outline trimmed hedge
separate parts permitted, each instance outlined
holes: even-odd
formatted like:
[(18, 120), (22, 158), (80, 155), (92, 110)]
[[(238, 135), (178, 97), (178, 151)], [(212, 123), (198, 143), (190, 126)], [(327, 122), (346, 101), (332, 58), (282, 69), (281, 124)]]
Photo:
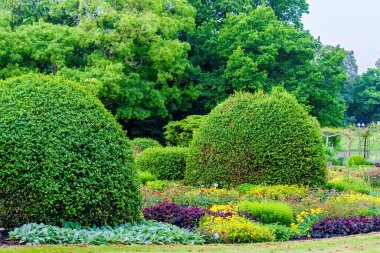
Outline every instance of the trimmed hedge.
[(172, 121), (164, 127), (165, 131), (164, 134), (168, 145), (173, 146), (179, 146), (188, 147), (193, 137), (194, 132), (199, 128), (205, 117), (200, 115), (191, 115), (180, 121)]
[(53, 224), (61, 224), (61, 220), (78, 222), (84, 225), (98, 225), (136, 221), (140, 219), (141, 209), (141, 196), (137, 173), (133, 165), (130, 143), (122, 129), (115, 119), (104, 107), (98, 99), (84, 91), (78, 84), (56, 77), (40, 75), (27, 75), (0, 82), (0, 203), (4, 209), (0, 218), (6, 227), (18, 226), (30, 222)]
[(136, 138), (132, 140), (131, 141), (133, 153), (134, 155), (138, 155), (146, 149), (148, 148), (157, 147), (162, 147), (162, 145), (156, 140), (149, 138)]
[(184, 176), (184, 172), (186, 165), (185, 159), (188, 153), (188, 149), (183, 147), (160, 147), (156, 148), (149, 148), (144, 151), (138, 156), (136, 158), (136, 166), (138, 170), (145, 171), (149, 171), (160, 180), (182, 180)]
[(288, 226), (294, 221), (294, 215), (292, 207), (286, 204), (273, 202), (273, 203), (248, 202), (242, 202), (237, 205), (237, 209), (240, 211), (245, 212), (245, 211), (249, 213), (255, 217), (259, 219), (260, 222), (268, 224), (277, 223)]
[(189, 153), (185, 175), (185, 181), (193, 185), (201, 185), (210, 186), (216, 183), (222, 186), (235, 186), (245, 183), (274, 185), (283, 184), (297, 184), (315, 186), (325, 185), (327, 179), (326, 158), (319, 130), (315, 122), (293, 96), (283, 91), (275, 90), (270, 94), (265, 94), (261, 92), (254, 94), (240, 92), (235, 94), (212, 110), (195, 134), (194, 138), (189, 148)]

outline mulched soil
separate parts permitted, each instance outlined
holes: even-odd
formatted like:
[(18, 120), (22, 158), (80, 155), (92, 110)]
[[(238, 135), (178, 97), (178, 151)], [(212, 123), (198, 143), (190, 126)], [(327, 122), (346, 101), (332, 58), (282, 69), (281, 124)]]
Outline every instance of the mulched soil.
[(0, 246), (8, 246), (6, 245), (10, 246), (19, 245), (19, 243), (17, 242), (12, 241), (8, 241), (6, 240), (9, 236), (9, 235), (6, 231), (1, 228), (0, 229)]

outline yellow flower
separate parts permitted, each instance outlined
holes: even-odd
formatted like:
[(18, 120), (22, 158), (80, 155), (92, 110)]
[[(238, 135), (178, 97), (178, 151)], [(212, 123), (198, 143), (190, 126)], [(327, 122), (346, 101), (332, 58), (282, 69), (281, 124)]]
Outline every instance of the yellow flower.
[(300, 226), (294, 223), (291, 223), (291, 228), (296, 229)]
[(214, 212), (220, 212), (224, 213), (229, 212), (236, 213), (233, 210), (233, 206), (231, 205), (215, 205), (211, 207), (210, 210)]
[(320, 208), (315, 208), (317, 209), (312, 209), (309, 211), (313, 214), (319, 214), (323, 213), (323, 210)]

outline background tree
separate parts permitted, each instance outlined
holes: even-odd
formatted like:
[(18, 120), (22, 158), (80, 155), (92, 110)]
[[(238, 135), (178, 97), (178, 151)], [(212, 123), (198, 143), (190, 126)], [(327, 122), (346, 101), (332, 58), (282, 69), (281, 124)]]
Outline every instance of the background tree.
[(301, 20), (303, 14), (308, 12), (308, 5), (306, 0), (234, 0), (188, 0), (197, 10), (197, 16), (196, 22), (198, 26), (205, 22), (212, 20), (216, 21), (220, 21), (226, 17), (227, 13), (239, 14), (240, 13), (248, 13), (253, 10), (264, 4), (271, 7), (276, 15), (281, 21), (301, 26), (302, 25)]
[(236, 90), (243, 90), (253, 92), (259, 90), (270, 91), (273, 87), (281, 86), (296, 96), (299, 101), (309, 108), (313, 116), (316, 116), (323, 126), (340, 126), (343, 118), (344, 108), (341, 99), (340, 91), (346, 78), (346, 74), (343, 65), (343, 61), (346, 55), (345, 51), (338, 47), (323, 47), (307, 32), (297, 30), (293, 25), (284, 23), (278, 20), (272, 9), (268, 7), (262, 7), (252, 11), (248, 14), (241, 13), (238, 15), (228, 14), (223, 27), (218, 35), (217, 42), (217, 47), (219, 63), (219, 69), (214, 71), (222, 80), (208, 82), (204, 85), (212, 92), (208, 100), (218, 102), (223, 100)]
[(106, 107), (116, 116), (132, 136), (146, 136), (163, 139), (163, 126), (173, 119), (180, 120), (191, 114), (204, 115), (235, 90), (255, 91), (259, 89), (268, 90), (275, 86), (282, 86), (290, 92), (325, 126), (338, 126), (342, 118), (343, 104), (339, 93), (343, 76), (341, 67), (342, 49), (326, 49), (306, 31), (302, 29), (301, 16), (309, 10), (305, 0), (188, 0), (85, 0), (7, 0), (0, 3), (0, 79), (31, 72), (52, 74), (76, 81), (98, 96)]
[(358, 81), (355, 83), (354, 92), (355, 99), (350, 105), (348, 109), (348, 114), (356, 118), (357, 122), (368, 123), (380, 120), (380, 68), (375, 69), (370, 69), (359, 77)]
[[(345, 82), (341, 91), (341, 95), (347, 107), (348, 106), (354, 101), (354, 88), (356, 81), (357, 83), (358, 75), (358, 67), (356, 61), (355, 56), (353, 51), (348, 51), (343, 63), (345, 69), (347, 73), (347, 78)], [(344, 118), (345, 125), (348, 125), (354, 123), (354, 119), (348, 115), (346, 110), (345, 115), (345, 120)]]
[(376, 68), (380, 68), (380, 58), (376, 61), (375, 66)]
[(308, 102), (312, 107), (311, 114), (317, 118), (322, 126), (327, 126), (338, 127), (342, 125), (344, 114), (346, 107), (343, 99), (341, 95), (341, 91), (347, 78), (347, 73), (344, 67), (344, 60), (347, 54), (346, 51), (338, 46), (334, 47), (329, 45), (321, 48), (317, 53), (314, 63), (315, 71), (314, 82), (315, 84), (308, 87), (305, 89), (311, 89)]
[(4, 10), (0, 29), (1, 35), (0, 42), (2, 46), (0, 56), (0, 77), (5, 78), (29, 72), (51, 73), (86, 84), (119, 119), (125, 122), (132, 120), (143, 120), (155, 117), (161, 118), (170, 117), (171, 112), (185, 110), (191, 107), (191, 102), (198, 96), (197, 88), (192, 83), (184, 82), (182, 75), (191, 68), (187, 53), (190, 49), (190, 44), (179, 40), (180, 34), (191, 31), (194, 26), (195, 9), (184, 0), (163, 1), (143, 0), (121, 1), (95, 0), (84, 1), (72, 0), (65, 1), (55, 0), (23, 0), (13, 2)]

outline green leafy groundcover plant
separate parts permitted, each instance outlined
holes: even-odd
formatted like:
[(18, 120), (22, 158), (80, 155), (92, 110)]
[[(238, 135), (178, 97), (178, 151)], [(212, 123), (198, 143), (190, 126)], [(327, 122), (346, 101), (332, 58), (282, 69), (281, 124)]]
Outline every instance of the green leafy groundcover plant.
[(139, 170), (144, 171), (149, 171), (160, 180), (182, 180), (184, 176), (184, 172), (186, 165), (185, 159), (188, 153), (188, 149), (184, 147), (159, 147), (157, 148), (148, 148), (137, 157), (136, 158), (136, 166)]
[(113, 116), (107, 111), (98, 99), (89, 94), (79, 85), (57, 77), (38, 75), (27, 75), (0, 81), (0, 204), (3, 208), (0, 219), (5, 227), (13, 227), (32, 222), (41, 222), (49, 224), (60, 224), (62, 220), (79, 222), (85, 225), (96, 225), (130, 222), (140, 219), (141, 209), (141, 197), (137, 173), (133, 165), (130, 143), (126, 137), (124, 132)]
[(200, 235), (170, 224), (163, 223), (152, 221), (144, 221), (138, 224), (131, 224), (129, 223), (114, 227), (106, 226), (98, 228), (89, 228), (85, 229), (77, 228), (63, 228), (41, 224), (27, 224), (10, 232), (10, 240), (16, 240), (25, 243), (34, 245), (45, 244), (90, 244), (94, 245), (111, 244), (201, 244), (205, 242)]
[(185, 175), (185, 181), (194, 185), (204, 185), (209, 186), (217, 183), (222, 186), (237, 185), (244, 183), (276, 185), (274, 184), (296, 184), (317, 186), (325, 184), (327, 175), (326, 164), (326, 158), (319, 130), (314, 121), (294, 97), (283, 91), (276, 89), (270, 94), (259, 92), (253, 94), (241, 92), (235, 94), (212, 110), (195, 134), (190, 146)]

